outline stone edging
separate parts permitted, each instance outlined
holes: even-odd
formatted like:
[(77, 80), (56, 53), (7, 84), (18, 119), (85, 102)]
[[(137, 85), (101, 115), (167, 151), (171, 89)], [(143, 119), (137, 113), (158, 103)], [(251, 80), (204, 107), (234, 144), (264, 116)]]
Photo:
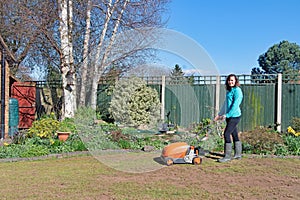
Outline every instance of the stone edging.
[(30, 157), (26, 158), (6, 158), (0, 159), (0, 163), (7, 162), (11, 162), (28, 161), (43, 160), (47, 159), (56, 158), (62, 158), (78, 156), (89, 155), (91, 155), (89, 151), (75, 151), (77, 152), (72, 152), (57, 154), (51, 154), (43, 156)]

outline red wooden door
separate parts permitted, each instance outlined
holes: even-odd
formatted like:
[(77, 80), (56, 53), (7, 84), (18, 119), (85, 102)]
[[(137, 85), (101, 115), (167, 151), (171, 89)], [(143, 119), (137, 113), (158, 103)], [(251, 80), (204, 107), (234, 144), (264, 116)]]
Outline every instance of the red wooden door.
[(36, 105), (35, 107), (36, 97), (36, 87), (35, 83), (29, 82), (16, 82), (12, 84), (11, 97), (17, 99), (19, 104), (19, 128), (30, 128), (32, 125), (32, 123), (35, 119)]

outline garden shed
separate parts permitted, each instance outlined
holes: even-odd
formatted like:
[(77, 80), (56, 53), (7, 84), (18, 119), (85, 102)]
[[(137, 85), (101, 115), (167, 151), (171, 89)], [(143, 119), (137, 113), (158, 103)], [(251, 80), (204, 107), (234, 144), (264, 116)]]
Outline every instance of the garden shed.
[(10, 75), (10, 67), (12, 67), (16, 62), (15, 58), (11, 52), (9, 50), (3, 39), (0, 34), (0, 50), (1, 70), (0, 69), (1, 85), (0, 89), (1, 97), (1, 105), (0, 109), (1, 117), (1, 139), (7, 138), (8, 137), (9, 129), (9, 109), (10, 91), (10, 87), (13, 83), (17, 81), (14, 77)]

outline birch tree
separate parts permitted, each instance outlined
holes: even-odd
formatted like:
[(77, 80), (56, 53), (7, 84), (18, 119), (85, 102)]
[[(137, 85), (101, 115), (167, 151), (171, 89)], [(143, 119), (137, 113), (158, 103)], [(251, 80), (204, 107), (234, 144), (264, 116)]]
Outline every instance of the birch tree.
[(59, 16), (60, 22), (59, 27), (61, 47), (60, 66), (61, 64), (62, 81), (63, 87), (64, 101), (62, 113), (62, 117), (73, 117), (75, 113), (76, 109), (76, 84), (74, 64), (73, 54), (72, 33), (72, 21), (73, 17), (72, 0), (58, 0), (59, 10)]
[[(127, 66), (132, 65), (133, 60), (136, 62), (144, 56), (138, 56), (138, 52), (144, 51), (149, 46), (151, 31), (147, 32), (147, 42), (143, 42), (144, 39), (136, 40), (130, 45), (121, 43), (131, 39), (132, 35), (127, 38), (119, 39), (117, 35), (123, 31), (138, 29), (142, 27), (158, 27), (162, 26), (161, 14), (168, 1), (166, 0), (140, 0), (136, 1), (124, 0), (109, 0), (102, 4), (94, 5), (94, 9), (99, 9), (105, 15), (102, 26), (102, 30), (97, 37), (99, 38), (95, 52), (92, 56), (89, 68), (86, 64), (82, 65), (81, 74), (82, 76), (80, 100), (85, 99), (85, 90), (88, 84), (87, 80), (91, 81), (91, 94), (89, 103), (93, 109), (96, 109), (97, 103), (97, 93), (99, 80), (107, 70), (110, 67), (114, 66), (121, 67), (121, 71), (125, 70)], [(86, 73), (85, 70), (88, 70), (92, 73)], [(83, 78), (84, 74), (89, 78)], [(88, 28), (88, 20), (86, 25)]]

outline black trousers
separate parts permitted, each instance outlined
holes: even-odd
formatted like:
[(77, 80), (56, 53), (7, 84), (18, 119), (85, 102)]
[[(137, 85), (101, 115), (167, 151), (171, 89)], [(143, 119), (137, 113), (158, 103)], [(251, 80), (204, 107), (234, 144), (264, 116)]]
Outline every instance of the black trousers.
[(225, 129), (224, 134), (225, 143), (229, 143), (233, 142), (231, 140), (231, 135), (232, 137), (234, 142), (239, 141), (237, 126), (241, 118), (242, 117), (233, 117), (229, 118), (226, 118), (226, 125)]

